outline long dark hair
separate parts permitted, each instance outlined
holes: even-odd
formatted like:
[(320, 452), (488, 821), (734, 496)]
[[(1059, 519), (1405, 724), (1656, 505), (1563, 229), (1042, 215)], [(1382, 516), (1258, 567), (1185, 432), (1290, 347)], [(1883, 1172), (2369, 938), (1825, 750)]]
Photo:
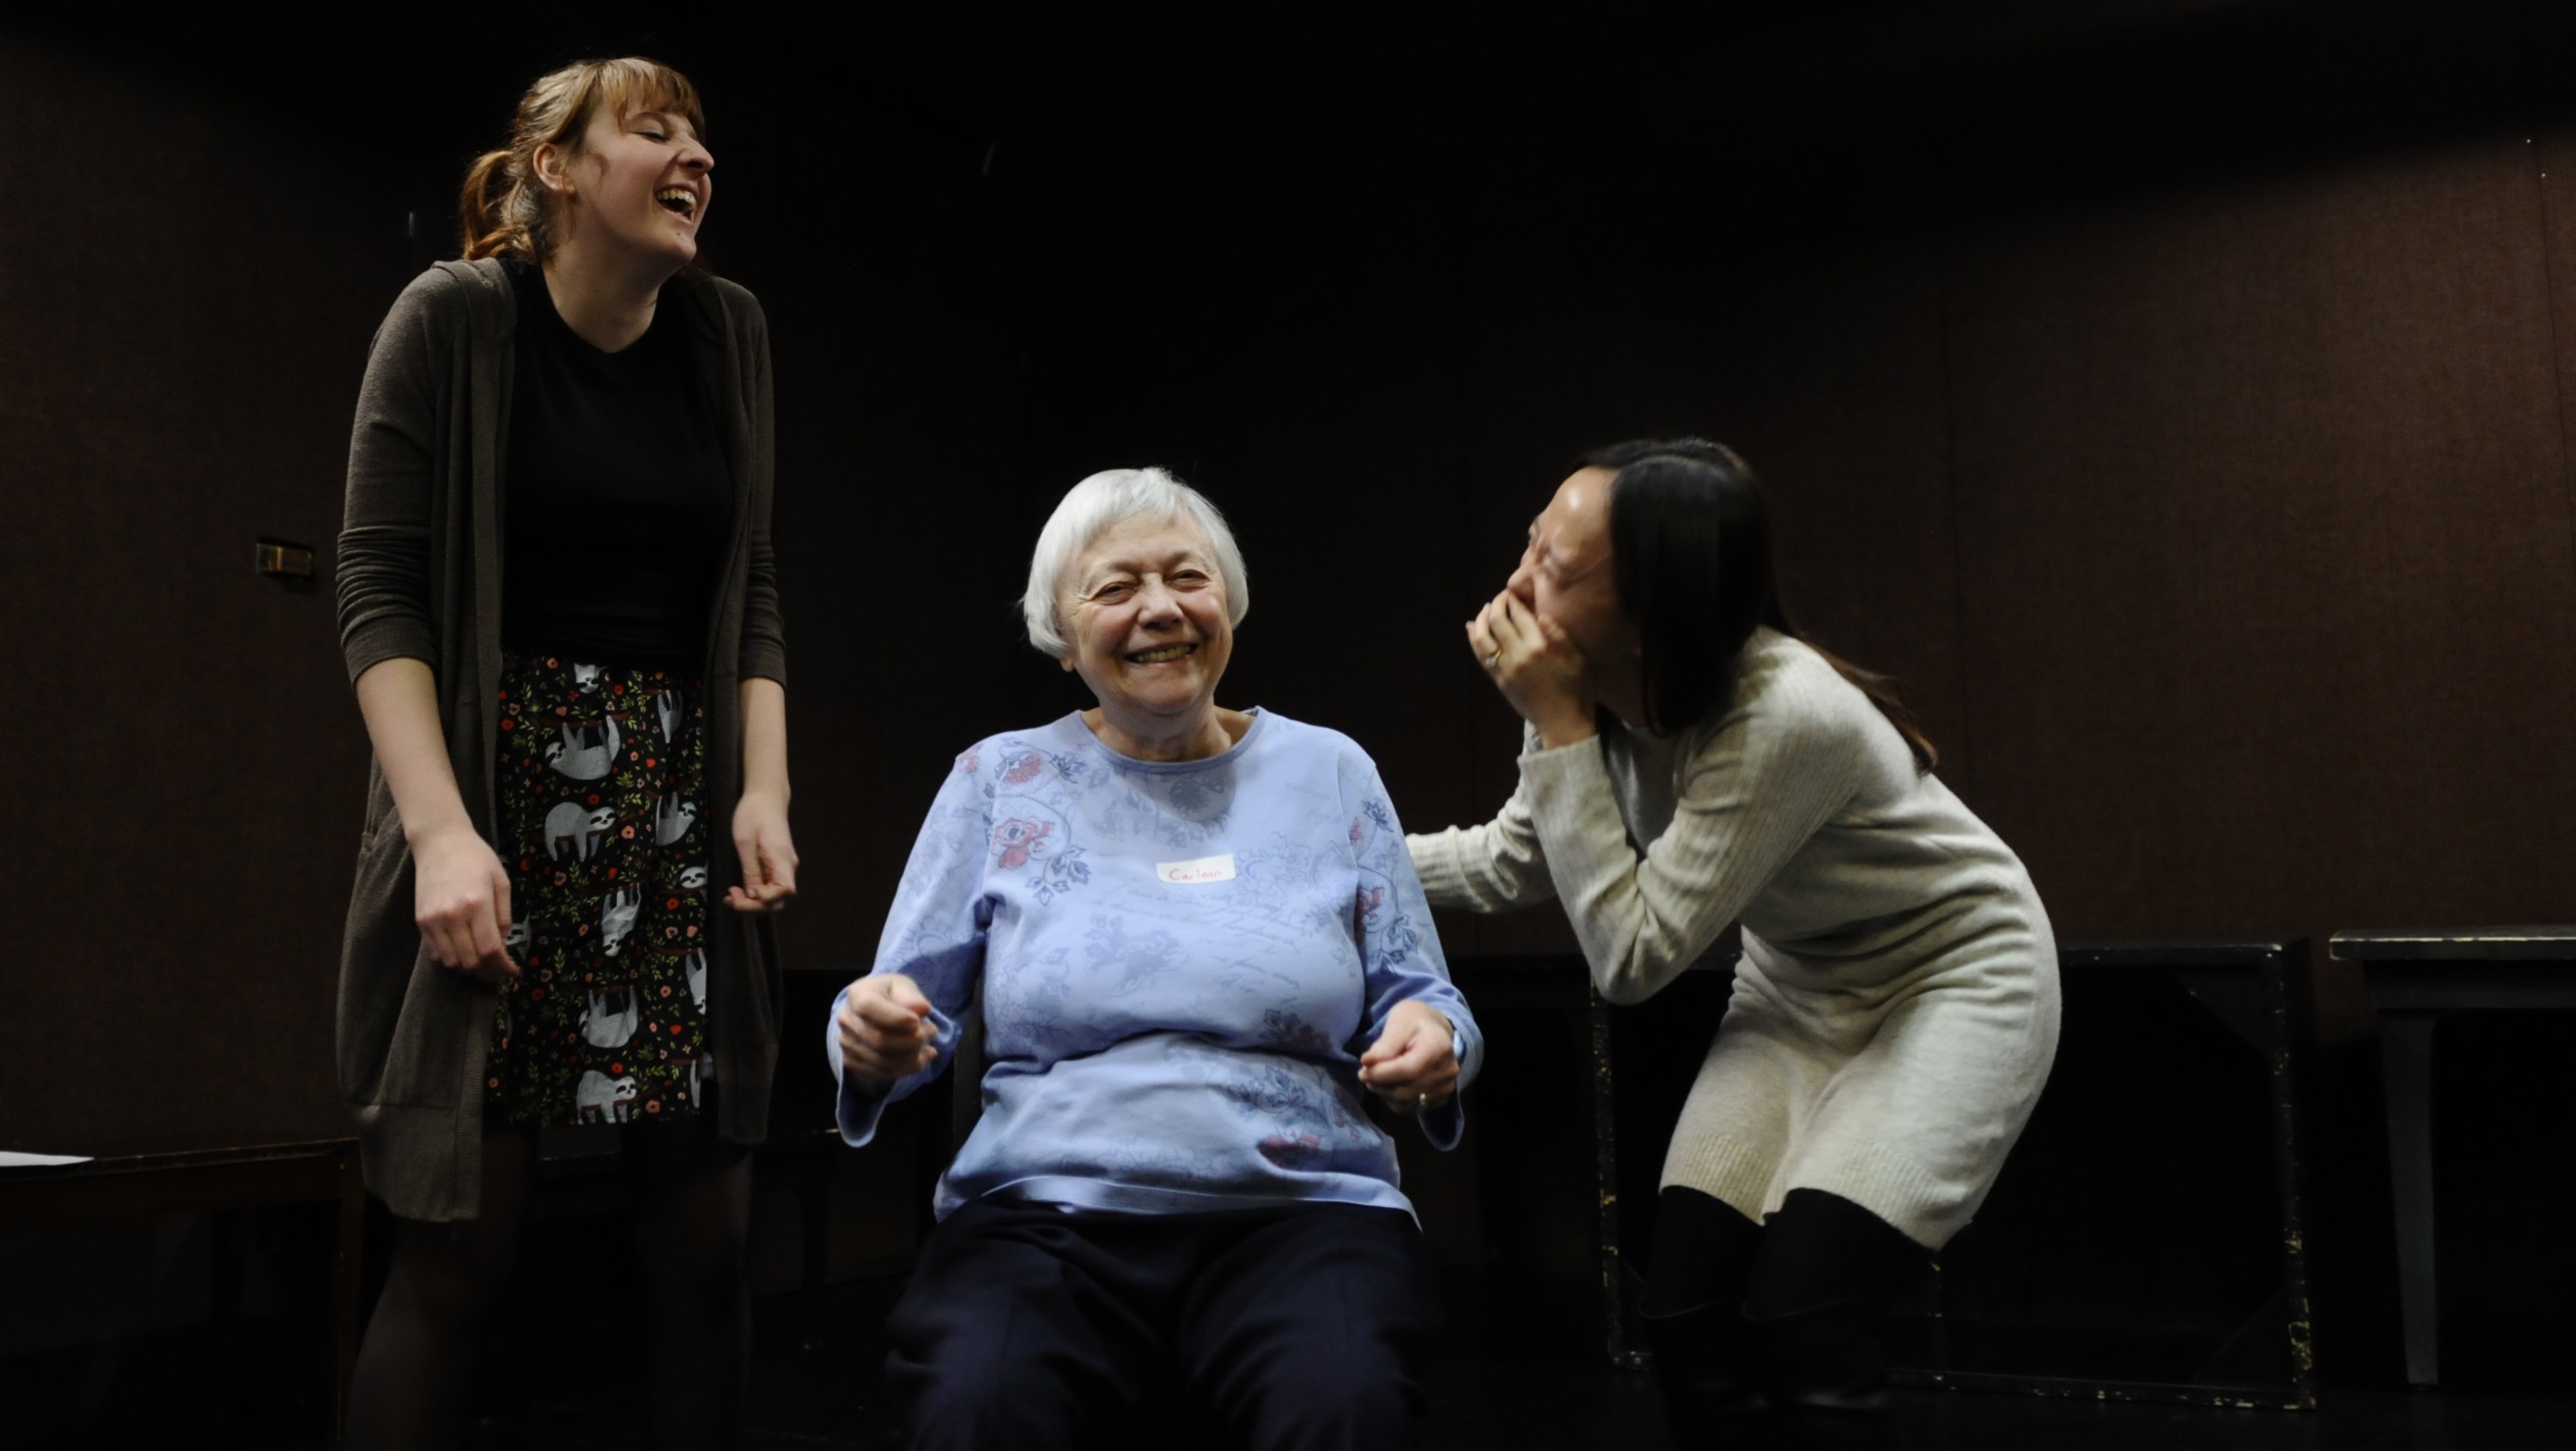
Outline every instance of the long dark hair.
[[(1726, 446), (1698, 438), (1631, 441), (1589, 451), (1576, 465), (1614, 471), (1609, 520), (1616, 598), (1639, 627), (1646, 727), (1661, 734), (1722, 712), (1731, 702), (1737, 657), (1757, 625), (1800, 639), (1778, 599), (1767, 507), (1750, 467)], [(1920, 770), (1933, 770), (1939, 755), (1888, 677), (1854, 665), (1805, 642), (1868, 697), (1906, 740)]]

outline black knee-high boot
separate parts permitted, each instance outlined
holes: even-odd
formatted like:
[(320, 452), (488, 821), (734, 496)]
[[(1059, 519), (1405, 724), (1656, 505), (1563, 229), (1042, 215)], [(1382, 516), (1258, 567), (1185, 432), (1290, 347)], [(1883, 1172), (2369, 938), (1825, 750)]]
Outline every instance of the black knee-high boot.
[(1762, 1393), (1771, 1409), (1771, 1431), (1781, 1451), (1891, 1451), (1900, 1444), (1887, 1403), (1888, 1374), (1880, 1338), (1887, 1311), (1927, 1253), (1871, 1211), (1823, 1191), (1793, 1189), (1766, 1229), (1747, 1296), (1746, 1325), (1759, 1350)]
[(1899, 1444), (1887, 1401), (1887, 1367), (1877, 1339), (1884, 1312), (1871, 1305), (1843, 1304), (1811, 1308), (1788, 1316), (1748, 1320), (1749, 1331), (1760, 1342), (1761, 1390), (1770, 1412), (1771, 1443), (1781, 1451), (1893, 1451)]
[(1658, 1198), (1654, 1256), (1641, 1309), (1674, 1443), (1687, 1451), (1751, 1448), (1759, 1432), (1764, 1408), (1761, 1370), (1743, 1313), (1744, 1296), (1761, 1236), (1760, 1227), (1726, 1204), (1696, 1190), (1667, 1186)]

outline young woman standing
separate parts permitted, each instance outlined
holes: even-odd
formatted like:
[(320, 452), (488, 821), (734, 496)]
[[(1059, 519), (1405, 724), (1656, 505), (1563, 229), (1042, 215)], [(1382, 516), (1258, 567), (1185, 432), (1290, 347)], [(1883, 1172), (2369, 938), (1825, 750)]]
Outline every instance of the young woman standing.
[(463, 188), (464, 259), (436, 265), (406, 288), (376, 336), (354, 426), (337, 581), (343, 648), (376, 757), (340, 976), (340, 1080), (357, 1116), (368, 1185), (398, 1216), (393, 1271), (361, 1351), (346, 1436), (356, 1448), (457, 1444), (481, 1331), (511, 1267), (540, 1128), (622, 1123), (647, 1324), (639, 1335), (652, 1445), (712, 1445), (738, 1420), (747, 1340), (748, 1146), (762, 1138), (776, 1045), (774, 956), (764, 918), (793, 897), (781, 638), (770, 551), (771, 397), (764, 316), (750, 293), (692, 267), (714, 187), (701, 103), (686, 78), (654, 61), (631, 58), (573, 64), (539, 79), (521, 100), (509, 144), (477, 161)]
[(1537, 520), (1510, 584), (1466, 626), (1470, 649), (1527, 724), (1518, 789), (1493, 823), (1408, 839), (1431, 902), (1488, 912), (1559, 898), (1605, 999), (1633, 1004), (1662, 989), (1740, 918), (1744, 948), (1728, 1010), (1681, 1117), (1664, 1168), (1645, 1309), (1678, 1445), (1728, 1444), (1761, 1426), (1771, 1445), (1855, 1447), (1887, 1444), (1877, 1326), (1905, 1277), (1975, 1213), (2036, 1100), (2057, 1043), (2059, 985), (2049, 922), (2021, 862), (1931, 773), (1935, 753), (1884, 682), (1805, 645), (1788, 626), (1773, 589), (1767, 519), (1750, 473), (1729, 449), (1691, 439), (1628, 443), (1587, 456)]

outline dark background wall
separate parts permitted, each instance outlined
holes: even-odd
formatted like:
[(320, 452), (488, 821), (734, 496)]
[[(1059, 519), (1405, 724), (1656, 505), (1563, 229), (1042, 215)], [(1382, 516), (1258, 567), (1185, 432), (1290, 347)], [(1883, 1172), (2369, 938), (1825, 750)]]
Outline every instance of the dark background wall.
[[(641, 48), (688, 69), (710, 98), (719, 183), (708, 260), (768, 302), (780, 376), (779, 537), (796, 676), (790, 698), (805, 895), (783, 926), (793, 961), (862, 964), (942, 762), (968, 740), (1081, 703), (1062, 675), (1017, 643), (1011, 602), (1048, 503), (1091, 469), (1153, 460), (1203, 485), (1236, 518), (1257, 586), (1228, 695), (1347, 729), (1375, 754), (1409, 824), (1475, 820), (1509, 791), (1516, 734), (1457, 638), (1573, 452), (1616, 437), (1690, 431), (1734, 442), (1774, 485), (1791, 606), (1823, 643), (1900, 677), (1946, 755), (1944, 776), (2025, 855), (2064, 936), (2225, 936), (2569, 917), (2576, 541), (2561, 360), (2576, 330), (2576, 94), (2546, 63), (2571, 39), (2548, 7), (2139, 0), (2107, 6), (1772, 4), (1474, 22), (1269, 16), (1175, 27), (689, 18), (547, 8), (497, 33), (144, 31), (91, 21), (0, 29), (0, 608), (14, 686), (0, 696), (0, 760), (18, 816), (1, 874), (23, 904), (1, 972), (19, 1031), (0, 1064), (8, 1146), (88, 1151), (336, 1134), (329, 1000), (365, 751), (334, 652), (329, 600), (252, 577), (253, 537), (331, 541), (349, 409), (372, 324), (409, 274), (453, 249), (453, 183), (530, 75), (570, 55)], [(2377, 1282), (2370, 1015), (2350, 974), (2322, 963), (2318, 991), (2349, 1280)], [(1566, 946), (1560, 919), (1442, 920), (1453, 955)]]

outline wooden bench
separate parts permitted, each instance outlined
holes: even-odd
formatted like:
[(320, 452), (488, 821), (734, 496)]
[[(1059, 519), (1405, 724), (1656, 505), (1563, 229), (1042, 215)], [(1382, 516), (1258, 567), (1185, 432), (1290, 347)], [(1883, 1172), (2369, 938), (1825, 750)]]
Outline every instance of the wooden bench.
[[(214, 1218), (216, 1255), (211, 1299), (217, 1355), (229, 1355), (244, 1270), (242, 1215), (255, 1210), (320, 1203), (334, 1209), (327, 1310), (334, 1428), (344, 1411), (358, 1346), (366, 1200), (353, 1138), (107, 1156), (71, 1165), (0, 1168), (0, 1225), (13, 1226), (203, 1214)], [(95, 1414), (123, 1351), (121, 1333), (99, 1345), (81, 1395), (83, 1414)]]
[[(2068, 1011), (2054, 1079), (1985, 1207), (1895, 1313), (1889, 1330), (1899, 1382), (1954, 1389), (2307, 1409), (2315, 1405), (2304, 1226), (2307, 947), (2303, 941), (2065, 943), (2059, 952)], [(1655, 1188), (1671, 1128), (1726, 1004), (1731, 962), (1714, 959), (1643, 1006), (1594, 1007), (1593, 1098), (1607, 1348), (1614, 1365), (1643, 1366), (1635, 1308), (1643, 1281), (1631, 1264), (1650, 1252)], [(2204, 1265), (2229, 1265), (2228, 1284), (2179, 1286), (2153, 1268)], [(2138, 1185), (2159, 1186), (2171, 1203), (2140, 1203)]]
[(2431, 1098), (2435, 1027), (2448, 1013), (2576, 1009), (2576, 925), (2483, 929), (2338, 932), (2329, 941), (2334, 959), (2359, 963), (2378, 1013), (2399, 1261), (2402, 1320), (2408, 1381), (2428, 1388), (2439, 1382), (2439, 1302), (2436, 1272), (2434, 1153)]

